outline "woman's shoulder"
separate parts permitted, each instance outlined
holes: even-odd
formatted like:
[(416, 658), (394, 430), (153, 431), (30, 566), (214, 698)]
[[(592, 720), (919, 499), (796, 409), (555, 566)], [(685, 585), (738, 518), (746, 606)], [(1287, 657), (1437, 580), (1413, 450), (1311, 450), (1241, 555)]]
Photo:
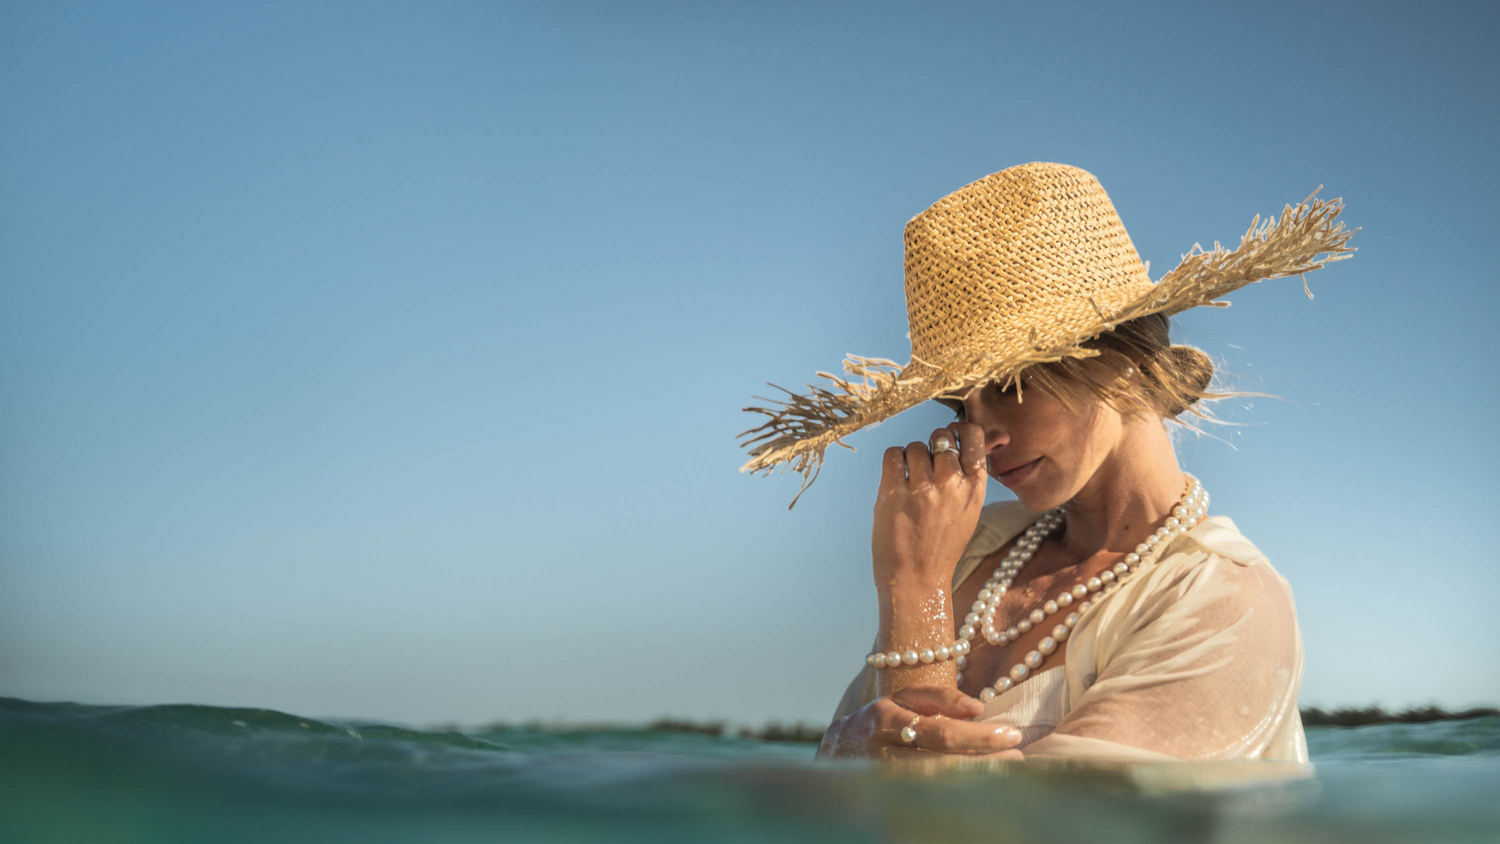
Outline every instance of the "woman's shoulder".
[(1295, 602), (1290, 584), (1271, 564), (1270, 560), (1225, 516), (1212, 516), (1175, 540), (1165, 555), (1097, 603), (1101, 611), (1094, 620), (1096, 638), (1107, 634), (1122, 645), (1128, 641), (1149, 648), (1157, 635), (1173, 640), (1187, 630), (1195, 630), (1194, 636), (1215, 641), (1220, 634), (1260, 643), (1261, 650), (1295, 657), (1300, 651)]
[(1243, 534), (1233, 520), (1227, 516), (1209, 516), (1184, 534), (1182, 538), (1208, 552), (1243, 566), (1269, 565), (1269, 558)]
[(1260, 549), (1243, 534), (1231, 518), (1222, 515), (1209, 517), (1177, 539), (1167, 555), (1160, 559), (1143, 585), (1146, 591), (1170, 594), (1180, 599), (1190, 593), (1200, 593), (1203, 597), (1218, 595), (1229, 599), (1231, 603), (1258, 603), (1268, 601), (1294, 607), (1290, 584)]

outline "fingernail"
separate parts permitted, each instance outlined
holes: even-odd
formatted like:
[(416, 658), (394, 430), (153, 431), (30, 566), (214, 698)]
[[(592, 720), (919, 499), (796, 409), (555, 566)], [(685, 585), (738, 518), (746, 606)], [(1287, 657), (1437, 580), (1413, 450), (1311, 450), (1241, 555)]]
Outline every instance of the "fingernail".
[(1018, 744), (1021, 740), (1022, 736), (1019, 730), (1013, 727), (1008, 727), (1005, 734), (1006, 741), (1013, 745)]

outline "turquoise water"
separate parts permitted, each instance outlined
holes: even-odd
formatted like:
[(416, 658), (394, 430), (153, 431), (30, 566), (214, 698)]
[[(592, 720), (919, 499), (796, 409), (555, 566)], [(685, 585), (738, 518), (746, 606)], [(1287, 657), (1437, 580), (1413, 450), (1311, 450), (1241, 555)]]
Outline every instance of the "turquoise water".
[(812, 745), (695, 735), (616, 731), (553, 733), (516, 729), (470, 734), (331, 722), (267, 711), (190, 706), (90, 707), (0, 698), (0, 842), (482, 841), (803, 842), (1217, 841), (1500, 842), (1500, 718), (1307, 730), (1316, 773), (1310, 778), (1212, 787), (1226, 775), (1264, 767), (1251, 762), (1110, 768), (1027, 764), (934, 774), (886, 769), (863, 763), (814, 763)]

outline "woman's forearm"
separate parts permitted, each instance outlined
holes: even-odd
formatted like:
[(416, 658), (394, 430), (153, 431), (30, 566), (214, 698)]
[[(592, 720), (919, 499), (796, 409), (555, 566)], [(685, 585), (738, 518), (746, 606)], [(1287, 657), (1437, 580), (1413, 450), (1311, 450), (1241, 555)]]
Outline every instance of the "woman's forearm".
[[(950, 590), (946, 583), (936, 584), (920, 578), (896, 575), (886, 582), (876, 584), (880, 607), (880, 624), (877, 644), (883, 653), (931, 650), (951, 643), (955, 640)], [(884, 697), (911, 685), (956, 687), (956, 667), (953, 659), (881, 669), (877, 673), (877, 695)]]

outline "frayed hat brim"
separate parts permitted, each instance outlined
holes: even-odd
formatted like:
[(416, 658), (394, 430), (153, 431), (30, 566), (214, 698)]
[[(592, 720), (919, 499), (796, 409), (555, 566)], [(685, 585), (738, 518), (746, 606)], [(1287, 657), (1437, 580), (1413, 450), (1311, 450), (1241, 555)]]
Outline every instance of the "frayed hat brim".
[(739, 434), (751, 457), (739, 471), (755, 472), (789, 466), (803, 477), (802, 487), (789, 505), (790, 509), (816, 479), (828, 447), (835, 444), (855, 451), (843, 438), (933, 398), (967, 396), (975, 387), (1018, 379), (1027, 366), (1096, 354), (1083, 344), (1123, 322), (1155, 313), (1175, 314), (1197, 306), (1227, 306), (1218, 298), (1257, 281), (1305, 274), (1357, 251), (1346, 244), (1358, 229), (1348, 230), (1336, 219), (1343, 209), (1342, 200), (1316, 200), (1320, 187), (1296, 206), (1287, 205), (1279, 217), (1255, 217), (1236, 248), (1230, 251), (1216, 242), (1210, 252), (1196, 243), (1179, 264), (1144, 295), (1122, 303), (1100, 302), (1092, 297), (1067, 305), (1088, 311), (1087, 327), (1058, 336), (1039, 336), (1033, 327), (1026, 337), (1013, 337), (1004, 351), (952, 349), (939, 359), (922, 360), (914, 356), (905, 366), (888, 359), (847, 355), (843, 363), (846, 378), (821, 371), (815, 374), (830, 381), (831, 388), (806, 384), (810, 391), (799, 396), (771, 383), (790, 397), (784, 400), (762, 399), (778, 407), (748, 407), (743, 410), (769, 416), (767, 422)]

